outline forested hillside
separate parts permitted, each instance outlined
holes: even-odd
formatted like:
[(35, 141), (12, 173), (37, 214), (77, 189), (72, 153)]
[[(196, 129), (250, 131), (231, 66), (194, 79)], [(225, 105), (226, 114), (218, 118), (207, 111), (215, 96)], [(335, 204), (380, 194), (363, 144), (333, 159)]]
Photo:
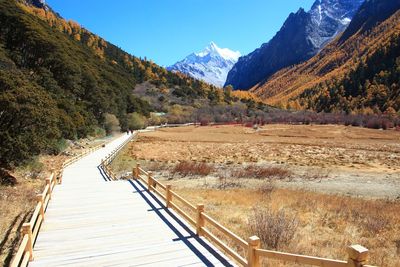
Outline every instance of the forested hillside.
[[(9, 0), (0, 0), (0, 163), (1, 167), (11, 167), (42, 152), (57, 153), (63, 148), (66, 138), (71, 140), (101, 133), (108, 129), (109, 120), (125, 131), (138, 121), (150, 116), (150, 112), (155, 111), (170, 113), (175, 121), (192, 119), (196, 109), (212, 106), (240, 105), (242, 111), (247, 112), (247, 107), (254, 107), (254, 101), (243, 99), (244, 105), (237, 99), (210, 85), (188, 77), (170, 72), (149, 61), (140, 59), (130, 55), (99, 37), (82, 28), (76, 23), (66, 21), (47, 8), (36, 8), (23, 1)], [(137, 92), (137, 86), (147, 81), (146, 92)]]
[(253, 92), (270, 103), (296, 109), (309, 109), (319, 112), (352, 112), (365, 114), (376, 113), (384, 113), (393, 114), (400, 111), (400, 27), (400, 0), (370, 0), (365, 2), (343, 35), (333, 42), (316, 56), (305, 63), (285, 69), (277, 73), (264, 84), (260, 84), (252, 89)]

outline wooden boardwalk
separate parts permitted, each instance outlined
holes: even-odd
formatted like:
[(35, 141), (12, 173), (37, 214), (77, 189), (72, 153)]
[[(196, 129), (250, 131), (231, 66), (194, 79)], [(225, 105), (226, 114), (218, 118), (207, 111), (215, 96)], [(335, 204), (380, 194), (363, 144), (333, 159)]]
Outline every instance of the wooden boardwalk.
[(234, 264), (205, 239), (197, 237), (194, 230), (190, 227), (174, 212), (166, 209), (159, 199), (148, 193), (139, 181), (108, 181), (99, 168), (101, 159), (106, 157), (113, 149), (126, 140), (129, 136), (122, 136), (106, 146), (83, 158), (65, 169), (63, 179), (63, 184), (55, 187), (43, 224), (34, 247), (34, 261), (30, 262), (29, 266), (205, 266), (230, 266)]

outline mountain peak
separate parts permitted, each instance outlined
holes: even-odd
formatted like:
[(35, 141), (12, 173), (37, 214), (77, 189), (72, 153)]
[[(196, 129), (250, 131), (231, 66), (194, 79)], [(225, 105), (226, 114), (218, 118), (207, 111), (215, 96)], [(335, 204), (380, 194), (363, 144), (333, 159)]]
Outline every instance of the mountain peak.
[(212, 41), (211, 41), (208, 46), (207, 48), (212, 49), (218, 49), (219, 47), (215, 44), (217, 43), (215, 43)]
[(272, 39), (265, 43), (248, 55), (241, 57), (229, 73), (227, 80), (226, 85), (230, 84), (236, 89), (249, 89), (255, 85), (267, 79), (273, 74), (281, 69), (307, 60), (316, 54), (339, 34), (344, 31), (364, 0), (316, 0), (312, 6), (311, 10), (307, 11), (301, 8), (295, 13), (290, 14), (280, 30)]
[(218, 57), (218, 56), (226, 60), (237, 61), (238, 59), (241, 55), (239, 51), (233, 51), (227, 48), (220, 48), (215, 42), (211, 41), (207, 47), (202, 51), (194, 55), (201, 57), (214, 56)]
[(233, 51), (227, 48), (221, 48), (213, 41), (202, 51), (197, 53), (193, 53), (184, 59), (169, 67), (167, 69), (184, 73), (195, 78), (200, 79), (213, 85), (222, 87), (224, 85), (228, 73), (241, 55), (238, 51)]

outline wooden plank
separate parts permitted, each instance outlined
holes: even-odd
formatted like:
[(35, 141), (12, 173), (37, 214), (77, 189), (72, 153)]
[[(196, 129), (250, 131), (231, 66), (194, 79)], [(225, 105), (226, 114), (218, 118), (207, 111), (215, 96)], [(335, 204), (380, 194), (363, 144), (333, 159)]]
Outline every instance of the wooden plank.
[(248, 246), (248, 242), (247, 242), (222, 225), (206, 214), (204, 213), (202, 213), (202, 215), (206, 221), (207, 222), (214, 226), (216, 229), (220, 231), (224, 234), (229, 238), (233, 240), (235, 243), (243, 248), (247, 248)]
[(28, 243), (29, 239), (28, 235), (26, 233), (23, 237), (22, 241), (19, 247), (17, 252), (12, 261), (10, 266), (12, 267), (16, 267), (19, 266), (21, 260), (25, 251), (25, 249)]
[(193, 211), (197, 211), (197, 208), (192, 204), (186, 200), (182, 197), (177, 194), (176, 192), (172, 191), (171, 192), (172, 197), (173, 195), (173, 198), (172, 202), (174, 199), (175, 198), (180, 201), (180, 202), (184, 204)]
[(323, 258), (308, 256), (294, 254), (267, 250), (257, 249), (255, 254), (259, 257), (263, 257), (267, 258), (280, 260), (284, 261), (293, 262), (299, 264), (304, 264), (317, 266), (328, 267), (344, 267), (348, 266), (347, 262), (346, 261), (342, 261)]
[(244, 258), (231, 248), (229, 247), (218, 238), (214, 235), (208, 230), (204, 228), (202, 230), (204, 233), (205, 237), (209, 238), (210, 239), (220, 247), (227, 253), (231, 256), (237, 261), (241, 264), (246, 266), (247, 265), (247, 261)]
[(147, 176), (148, 174), (149, 173), (144, 170), (145, 169), (139, 168), (139, 171), (143, 174)]
[(20, 265), (21, 267), (25, 267), (28, 266), (30, 257), (30, 252), (28, 251), (27, 250), (24, 254), (24, 256), (22, 260)]
[(43, 218), (42, 220), (42, 215), (39, 215), (39, 216), (34, 227), (33, 232), (33, 240), (35, 240), (39, 232), (42, 222)]
[(46, 184), (44, 191), (43, 189), (42, 195), (47, 196), (48, 190), (49, 190), (49, 186), (47, 185)]
[(164, 190), (166, 190), (166, 186), (160, 182), (156, 179), (153, 179), (154, 181), (158, 186), (159, 187), (163, 189)]
[(166, 201), (166, 196), (164, 196), (164, 194), (160, 191), (153, 187), (153, 192), (154, 192), (165, 201)]
[(49, 203), (50, 197), (50, 196), (51, 195), (47, 194), (44, 201), (44, 206), (45, 212), (47, 208)]
[(193, 219), (186, 213), (175, 204), (176, 203), (171, 202), (170, 204), (172, 208), (182, 216), (191, 224), (194, 226), (196, 225), (196, 221)]
[(41, 206), (41, 205), (39, 202), (36, 206), (36, 207), (32, 216), (29, 222), (34, 226), (36, 222), (40, 212)]

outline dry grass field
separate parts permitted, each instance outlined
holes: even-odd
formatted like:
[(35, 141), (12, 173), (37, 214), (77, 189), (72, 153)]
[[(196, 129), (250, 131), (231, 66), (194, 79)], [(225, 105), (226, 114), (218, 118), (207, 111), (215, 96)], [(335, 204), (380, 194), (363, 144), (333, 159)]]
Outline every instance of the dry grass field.
[[(263, 247), (296, 253), (341, 259), (346, 259), (346, 247), (351, 244), (361, 244), (371, 250), (370, 263), (381, 266), (400, 266), (400, 131), (383, 131), (341, 126), (269, 125), (257, 130), (238, 126), (192, 127), (166, 129), (143, 134), (116, 162), (117, 169), (130, 169), (135, 161), (139, 161), (145, 169), (154, 171), (157, 178), (173, 185), (176, 191), (195, 204), (204, 203), (209, 214), (244, 238), (256, 234), (262, 238)], [(265, 266), (294, 266), (289, 264), (270, 262)]]

